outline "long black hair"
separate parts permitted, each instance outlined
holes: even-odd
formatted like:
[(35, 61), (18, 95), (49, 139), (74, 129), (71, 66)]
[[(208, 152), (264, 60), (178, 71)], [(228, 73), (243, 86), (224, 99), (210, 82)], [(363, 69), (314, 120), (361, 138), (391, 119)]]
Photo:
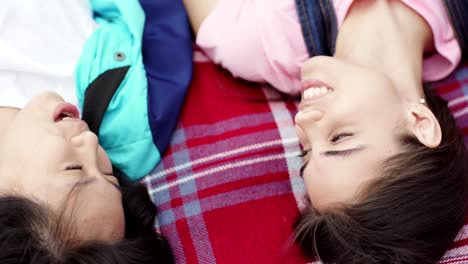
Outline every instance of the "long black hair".
[(122, 200), (126, 220), (125, 236), (123, 240), (113, 243), (98, 241), (91, 241), (80, 243), (76, 245), (67, 245), (64, 235), (68, 232), (62, 230), (68, 224), (60, 222), (48, 208), (33, 200), (20, 195), (3, 195), (0, 199), (0, 263), (5, 264), (21, 263), (42, 264), (77, 264), (81, 263), (92, 264), (167, 264), (175, 263), (168, 242), (158, 233), (154, 229), (154, 223), (157, 210), (151, 201), (146, 189), (141, 183), (128, 181), (120, 175), (119, 180), (121, 184)]

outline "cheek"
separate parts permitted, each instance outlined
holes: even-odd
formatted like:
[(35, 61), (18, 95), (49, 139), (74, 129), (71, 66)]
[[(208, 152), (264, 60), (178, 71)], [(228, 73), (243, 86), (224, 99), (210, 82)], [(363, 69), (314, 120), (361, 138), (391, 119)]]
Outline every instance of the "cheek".
[(52, 175), (54, 175), (56, 169), (61, 167), (60, 162), (66, 154), (61, 147), (57, 144), (46, 134), (37, 131), (37, 137), (30, 137), (25, 134), (17, 133), (15, 137), (8, 137), (4, 143), (0, 146), (0, 176), (5, 181), (4, 177), (21, 186), (32, 186), (34, 187), (47, 185), (51, 180)]
[(110, 160), (107, 154), (101, 146), (99, 146), (98, 149), (98, 165), (100, 170), (105, 173), (111, 173), (112, 171), (112, 165)]

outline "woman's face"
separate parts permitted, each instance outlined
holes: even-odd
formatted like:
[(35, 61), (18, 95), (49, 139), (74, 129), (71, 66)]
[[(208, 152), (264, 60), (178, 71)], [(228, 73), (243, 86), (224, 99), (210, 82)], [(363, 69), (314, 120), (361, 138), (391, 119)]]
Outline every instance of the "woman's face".
[(40, 202), (44, 204), (59, 214), (63, 211), (65, 217), (69, 217), (77, 231), (78, 239), (83, 240), (102, 240), (111, 241), (123, 238), (125, 226), (121, 197), (117, 180), (112, 175), (112, 167), (107, 155), (99, 145), (96, 135), (90, 132), (86, 123), (80, 120), (76, 108), (64, 102), (62, 98), (54, 93), (44, 93), (35, 97), (22, 109), (16, 112), (8, 122), (5, 130), (0, 133), (0, 191), (7, 194), (16, 193)]
[(302, 70), (303, 93), (298, 113), (295, 118), (297, 135), (304, 150), (310, 150), (304, 157), (305, 162), (302, 173), (311, 202), (319, 210), (336, 203), (352, 202), (363, 183), (377, 176), (381, 162), (398, 152), (397, 136), (405, 127), (407, 116), (403, 102), (398, 95), (391, 82), (386, 76), (374, 70), (345, 62), (332, 57), (314, 57), (305, 63)]

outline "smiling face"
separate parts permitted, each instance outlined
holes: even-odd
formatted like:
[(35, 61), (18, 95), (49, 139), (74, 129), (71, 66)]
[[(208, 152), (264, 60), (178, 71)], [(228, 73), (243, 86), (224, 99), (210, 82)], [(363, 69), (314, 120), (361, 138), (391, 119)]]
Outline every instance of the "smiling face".
[(106, 240), (111, 241), (123, 238), (125, 225), (121, 197), (117, 180), (112, 174), (112, 166), (105, 152), (99, 145), (96, 135), (90, 132), (86, 123), (77, 118), (77, 110), (69, 104), (64, 103), (61, 97), (53, 93), (44, 93), (35, 97), (22, 109), (15, 113), (0, 136), (0, 191), (5, 194), (16, 193), (41, 202), (58, 214), (65, 208), (64, 215), (72, 215), (73, 224), (76, 229), (79, 240)]
[(364, 187), (365, 182), (378, 176), (383, 161), (399, 152), (398, 136), (405, 130), (406, 125), (410, 120), (406, 105), (401, 100), (389, 79), (379, 72), (352, 64), (330, 57), (314, 57), (303, 66), (302, 76), (303, 86), (303, 97), (299, 107), (299, 111), (295, 118), (297, 135), (306, 154), (304, 158), (305, 163), (301, 171), (306, 185), (308, 195), (314, 207), (320, 210), (334, 204), (351, 203), (356, 200), (360, 188)]

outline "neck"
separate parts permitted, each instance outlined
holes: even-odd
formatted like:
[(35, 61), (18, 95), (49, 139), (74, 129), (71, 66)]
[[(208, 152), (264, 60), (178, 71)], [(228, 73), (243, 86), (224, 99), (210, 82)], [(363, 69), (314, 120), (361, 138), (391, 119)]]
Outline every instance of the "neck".
[(423, 18), (411, 9), (399, 1), (389, 1), (361, 0), (355, 2), (351, 8), (338, 34), (335, 57), (346, 60), (364, 67), (368, 67), (382, 72), (391, 80), (403, 100), (413, 102), (424, 96), (422, 85), (422, 68), (424, 52), (433, 49), (432, 45), (433, 41), (432, 31)]

